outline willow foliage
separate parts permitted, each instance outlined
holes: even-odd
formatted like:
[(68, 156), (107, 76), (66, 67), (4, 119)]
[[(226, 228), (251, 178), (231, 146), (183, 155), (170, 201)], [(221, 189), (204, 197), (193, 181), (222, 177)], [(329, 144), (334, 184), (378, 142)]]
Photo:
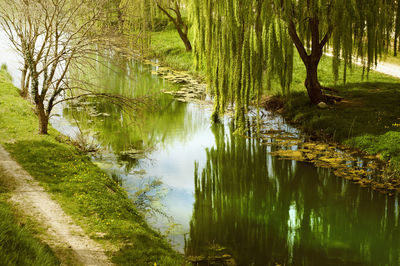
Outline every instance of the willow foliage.
[[(221, 1), (203, 0), (192, 0), (192, 17), (195, 39), (194, 41), (196, 68), (205, 68), (207, 74), (209, 87), (215, 95), (215, 111), (212, 119), (218, 120), (219, 113), (223, 113), (229, 103), (236, 103), (236, 119), (241, 121), (247, 111), (251, 95), (260, 95), (262, 87), (262, 77), (265, 70), (272, 75), (278, 72), (282, 79), (283, 87), (287, 88), (290, 83), (292, 67), (286, 67), (284, 62), (292, 61), (293, 48), (287, 37), (286, 30), (279, 19), (272, 19), (272, 12), (266, 5), (267, 1), (245, 0), (225, 0)], [(269, 69), (265, 66), (271, 53), (277, 56), (273, 58), (281, 58), (281, 61), (274, 60)], [(276, 41), (269, 44), (270, 38)]]
[[(328, 47), (333, 51), (333, 70), (337, 80), (339, 65), (343, 63), (346, 70), (357, 56), (362, 59), (367, 69), (376, 63), (381, 54), (387, 52), (395, 27), (397, 0), (237, 0), (193, 0), (191, 10), (194, 33), (195, 60), (197, 68), (204, 68), (207, 74), (209, 87), (215, 96), (215, 108), (213, 119), (218, 120), (219, 114), (223, 113), (229, 103), (235, 103), (236, 120), (242, 122), (252, 96), (260, 96), (263, 78), (265, 74), (268, 87), (272, 78), (278, 77), (284, 95), (288, 95), (292, 79), (294, 46), (298, 50), (306, 66), (310, 57), (314, 55), (314, 60), (309, 60), (318, 66), (322, 51)], [(317, 80), (314, 84), (321, 91)], [(292, 25), (292, 34), (288, 31)], [(344, 71), (344, 81), (346, 76), (346, 71)]]
[(157, 14), (157, 9), (153, 3), (152, 5), (152, 1), (144, 0), (120, 0), (119, 7), (118, 7), (122, 14), (121, 17), (119, 26), (122, 33), (130, 37), (131, 37), (131, 42), (141, 45), (142, 48), (147, 48), (151, 40), (150, 35), (150, 31), (153, 27), (154, 23), (154, 18)]

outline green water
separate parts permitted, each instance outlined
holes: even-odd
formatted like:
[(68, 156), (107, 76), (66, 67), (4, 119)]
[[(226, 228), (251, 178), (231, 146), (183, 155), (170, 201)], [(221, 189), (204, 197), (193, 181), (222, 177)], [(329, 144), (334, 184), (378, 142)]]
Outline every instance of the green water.
[[(116, 54), (110, 60), (98, 65), (91, 78), (99, 82), (99, 87), (122, 95), (141, 96), (148, 92), (152, 93), (151, 107), (155, 104), (157, 108), (144, 108), (140, 114), (125, 112), (105, 101), (87, 101), (83, 107), (74, 108), (66, 107), (62, 114), (74, 126), (74, 118), (80, 122), (81, 129), (103, 147), (101, 155), (93, 156), (93, 160), (102, 168), (122, 180), (122, 185), (134, 196), (139, 189), (152, 187), (147, 193), (153, 204), (146, 208), (149, 222), (163, 232), (167, 232), (176, 249), (192, 256), (219, 255), (230, 254), (238, 265), (374, 265), (400, 265), (399, 209), (397, 196), (391, 197), (354, 185), (345, 180), (335, 177), (329, 170), (317, 168), (311, 164), (279, 159), (269, 154), (278, 147), (263, 146), (257, 139), (248, 139), (231, 134), (234, 130), (232, 123), (227, 117), (221, 125), (212, 125), (209, 119), (210, 109), (195, 104), (179, 102), (170, 96), (158, 92), (163, 89), (174, 89), (175, 85), (169, 84), (151, 73), (151, 68), (132, 61), (127, 61)], [(296, 134), (296, 130), (288, 126), (278, 117), (267, 114), (268, 127)], [(143, 155), (136, 158), (127, 158), (120, 155), (124, 150), (144, 150)], [(77, 127), (69, 127), (70, 132)]]
[(256, 141), (246, 140), (241, 137), (224, 138), (224, 129), (217, 126), (214, 130), (217, 144), (207, 151), (207, 162), (205, 167), (200, 168), (195, 178), (195, 200), (189, 240), (186, 247), (188, 254), (199, 254), (212, 243), (227, 249), (240, 265), (267, 265), (275, 263), (290, 265), (399, 265), (399, 208), (397, 198), (391, 198), (359, 187), (332, 175), (329, 170), (315, 168), (310, 164), (278, 159), (269, 155), (265, 148)]

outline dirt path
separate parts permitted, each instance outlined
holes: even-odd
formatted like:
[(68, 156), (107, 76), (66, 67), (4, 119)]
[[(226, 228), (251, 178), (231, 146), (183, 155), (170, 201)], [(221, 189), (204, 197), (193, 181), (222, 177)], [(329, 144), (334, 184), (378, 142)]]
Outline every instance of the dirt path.
[[(388, 63), (380, 61), (376, 67), (374, 66), (370, 69), (384, 74), (385, 74), (398, 78), (400, 78), (400, 66), (395, 64)], [(360, 66), (363, 66), (361, 59), (354, 59), (353, 63)], [(324, 54), (330, 57), (333, 57), (333, 54), (330, 52), (327, 52)]]
[[(384, 74), (385, 74), (398, 78), (400, 78), (400, 66), (397, 65), (384, 62), (379, 62), (377, 66), (374, 66), (370, 69)], [(354, 61), (355, 64), (361, 66), (363, 65), (362, 61), (359, 59)]]
[[(383, 62), (379, 62), (377, 66), (378, 67), (373, 67), (372, 69), (378, 72), (379, 72), (398, 78), (400, 78), (400, 66), (398, 65)], [(361, 62), (360, 63), (361, 65)]]
[[(89, 238), (84, 232), (81, 227), (77, 226), (68, 215), (67, 216), (58, 203), (51, 199), (50, 195), (17, 163), (11, 157), (7, 151), (0, 145), (0, 168), (3, 168), (13, 188), (11, 201), (14, 202), (23, 213), (31, 217), (47, 230), (45, 234), (44, 239), (60, 258), (63, 264), (96, 265), (112, 265), (106, 256), (101, 246)], [(65, 254), (72, 254), (72, 263), (70, 258), (66, 258)]]

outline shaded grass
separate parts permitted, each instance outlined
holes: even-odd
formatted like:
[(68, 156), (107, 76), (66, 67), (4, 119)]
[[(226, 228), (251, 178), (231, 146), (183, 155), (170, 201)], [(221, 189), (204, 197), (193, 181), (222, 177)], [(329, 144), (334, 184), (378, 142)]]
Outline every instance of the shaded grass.
[[(393, 142), (390, 148), (384, 143), (390, 143), (392, 136), (400, 136), (400, 127), (395, 125), (400, 124), (400, 80), (390, 76), (373, 71), (368, 74), (363, 72), (363, 68), (355, 65), (347, 73), (345, 85), (343, 81), (343, 67), (339, 73), (340, 80), (335, 82), (332, 70), (332, 58), (325, 56), (321, 59), (318, 72), (320, 83), (325, 86), (339, 90), (339, 95), (345, 98), (344, 102), (324, 110), (310, 104), (305, 88), (304, 83), (306, 77), (305, 68), (297, 53), (295, 52), (292, 88), (290, 96), (283, 114), (288, 121), (294, 123), (308, 133), (322, 138), (344, 143), (348, 145), (368, 152), (372, 154), (379, 154), (382, 159), (389, 161), (395, 170), (400, 171), (400, 156), (395, 153), (400, 150), (400, 142)], [(193, 57), (185, 52), (183, 44), (175, 30), (153, 33), (153, 42), (152, 47), (156, 57), (161, 58), (162, 62), (173, 68), (195, 71), (193, 67)], [(263, 87), (263, 93), (269, 95), (280, 95), (281, 91), (278, 80), (274, 78), (270, 91)], [(388, 55), (384, 60), (393, 63), (399, 63), (398, 59)]]
[(9, 192), (5, 183), (4, 182), (7, 178), (1, 168), (0, 171), (0, 265), (35, 265), (39, 266), (50, 265), (59, 265), (60, 263), (48, 246), (42, 243), (34, 237), (32, 232), (34, 231), (29, 224), (21, 224), (17, 222), (17, 219), (12, 209), (7, 201), (9, 197)]
[(76, 148), (56, 139), (63, 139), (54, 129), (49, 129), (49, 136), (38, 136), (37, 131), (37, 119), (31, 110), (32, 106), (20, 97), (15, 87), (11, 85), (3, 69), (0, 73), (0, 142), (23, 167), (44, 186), (61, 205), (66, 212), (92, 237), (105, 244), (113, 244), (121, 248), (110, 255), (115, 263), (129, 265), (179, 265), (185, 264), (182, 256), (172, 250), (169, 244), (160, 234), (149, 227), (128, 197), (126, 191), (90, 161), (88, 156), (78, 152)]

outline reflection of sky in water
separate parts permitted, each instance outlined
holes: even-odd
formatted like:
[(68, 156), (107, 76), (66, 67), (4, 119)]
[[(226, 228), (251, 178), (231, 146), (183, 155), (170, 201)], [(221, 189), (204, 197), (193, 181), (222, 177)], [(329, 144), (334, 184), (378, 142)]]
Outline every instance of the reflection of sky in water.
[[(215, 145), (215, 138), (211, 130), (210, 116), (210, 112), (200, 108), (194, 104), (188, 104), (186, 116), (194, 117), (196, 119), (185, 119), (185, 124), (183, 128), (193, 128), (189, 137), (181, 138), (182, 132), (177, 132), (175, 127), (170, 128), (177, 137), (171, 142), (160, 144), (163, 148), (157, 147), (155, 151), (147, 155), (148, 158), (140, 160), (140, 166), (130, 171), (144, 170), (146, 173), (140, 176), (134, 173), (124, 175), (124, 186), (129, 190), (133, 192), (136, 190), (135, 186), (143, 184), (144, 180), (151, 180), (155, 178), (160, 178), (167, 189), (167, 193), (162, 200), (167, 215), (173, 219), (173, 223), (180, 225), (175, 233), (173, 231), (170, 237), (181, 251), (184, 244), (184, 234), (189, 232), (189, 225), (192, 214), (194, 199), (194, 182), (193, 177), (195, 168), (194, 167), (195, 162), (199, 162), (199, 169), (204, 167), (207, 159), (206, 154), (206, 149)], [(160, 216), (150, 218), (150, 222), (162, 231), (167, 230), (169, 225), (167, 220)], [(171, 138), (175, 138), (172, 134)]]
[(214, 137), (209, 128), (204, 128), (193, 135), (189, 141), (182, 142), (177, 140), (164, 149), (150, 155), (150, 160), (154, 160), (155, 163), (148, 168), (144, 168), (149, 176), (162, 176), (165, 183), (174, 188), (181, 188), (194, 190), (193, 178), (194, 168), (194, 162), (198, 161), (201, 167), (205, 164), (206, 160), (205, 147), (211, 147), (214, 143)]

